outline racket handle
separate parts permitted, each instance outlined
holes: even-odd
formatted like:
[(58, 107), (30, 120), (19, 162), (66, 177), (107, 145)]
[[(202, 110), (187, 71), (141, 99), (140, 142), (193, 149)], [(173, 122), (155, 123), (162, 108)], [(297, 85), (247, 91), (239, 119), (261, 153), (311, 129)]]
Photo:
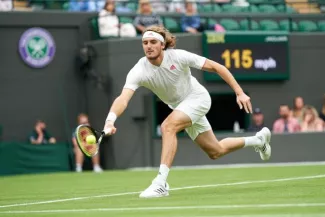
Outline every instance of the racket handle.
[(102, 132), (102, 134), (109, 135), (112, 133), (112, 128), (107, 128), (109, 129), (104, 129)]

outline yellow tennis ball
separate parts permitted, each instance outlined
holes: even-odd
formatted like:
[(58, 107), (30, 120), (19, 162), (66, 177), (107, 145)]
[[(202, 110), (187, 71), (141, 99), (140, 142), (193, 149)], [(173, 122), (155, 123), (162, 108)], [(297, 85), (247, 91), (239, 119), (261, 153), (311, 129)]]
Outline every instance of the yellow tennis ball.
[(87, 144), (96, 144), (96, 137), (94, 135), (90, 135), (86, 137), (86, 140)]

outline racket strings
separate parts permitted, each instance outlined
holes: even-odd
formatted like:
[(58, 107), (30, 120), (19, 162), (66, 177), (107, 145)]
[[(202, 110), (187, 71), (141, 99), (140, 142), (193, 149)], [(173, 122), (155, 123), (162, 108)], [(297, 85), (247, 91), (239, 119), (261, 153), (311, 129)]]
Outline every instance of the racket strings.
[(92, 135), (96, 137), (96, 136), (90, 129), (86, 127), (81, 127), (77, 133), (77, 137), (79, 144), (79, 145), (82, 150), (86, 155), (91, 156), (95, 155), (97, 151), (97, 145), (95, 144), (88, 144), (86, 140), (87, 136)]

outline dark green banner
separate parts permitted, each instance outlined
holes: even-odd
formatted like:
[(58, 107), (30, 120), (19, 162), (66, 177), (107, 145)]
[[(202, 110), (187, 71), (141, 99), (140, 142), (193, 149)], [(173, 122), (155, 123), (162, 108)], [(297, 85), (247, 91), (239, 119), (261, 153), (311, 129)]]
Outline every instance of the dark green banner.
[[(234, 32), (230, 33), (206, 32), (203, 35), (203, 55), (208, 58), (217, 62), (227, 67), (237, 80), (282, 80), (289, 79), (289, 49), (288, 42), (289, 38), (287, 32)], [(204, 79), (207, 81), (216, 81), (221, 80), (221, 77), (214, 73), (204, 72)]]
[(6, 142), (2, 142), (0, 145), (0, 175), (26, 174), (31, 173), (44, 173), (53, 172), (70, 171), (71, 165), (71, 159), (72, 149), (71, 145), (65, 143), (49, 144), (35, 145), (27, 143)]

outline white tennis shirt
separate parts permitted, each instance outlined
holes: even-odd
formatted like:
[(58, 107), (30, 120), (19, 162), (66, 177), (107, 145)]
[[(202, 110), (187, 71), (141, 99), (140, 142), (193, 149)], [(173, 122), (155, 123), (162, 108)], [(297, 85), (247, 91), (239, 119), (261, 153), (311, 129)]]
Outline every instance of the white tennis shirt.
[(206, 58), (184, 50), (176, 49), (168, 49), (164, 51), (163, 61), (160, 66), (156, 66), (150, 63), (146, 57), (141, 58), (135, 66), (129, 71), (124, 88), (135, 90), (141, 86), (148, 88), (154, 93), (165, 103), (169, 105), (175, 105), (181, 102), (189, 93), (193, 92), (198, 93), (207, 91), (191, 74), (190, 66), (200, 70), (201, 70), (206, 60)]

